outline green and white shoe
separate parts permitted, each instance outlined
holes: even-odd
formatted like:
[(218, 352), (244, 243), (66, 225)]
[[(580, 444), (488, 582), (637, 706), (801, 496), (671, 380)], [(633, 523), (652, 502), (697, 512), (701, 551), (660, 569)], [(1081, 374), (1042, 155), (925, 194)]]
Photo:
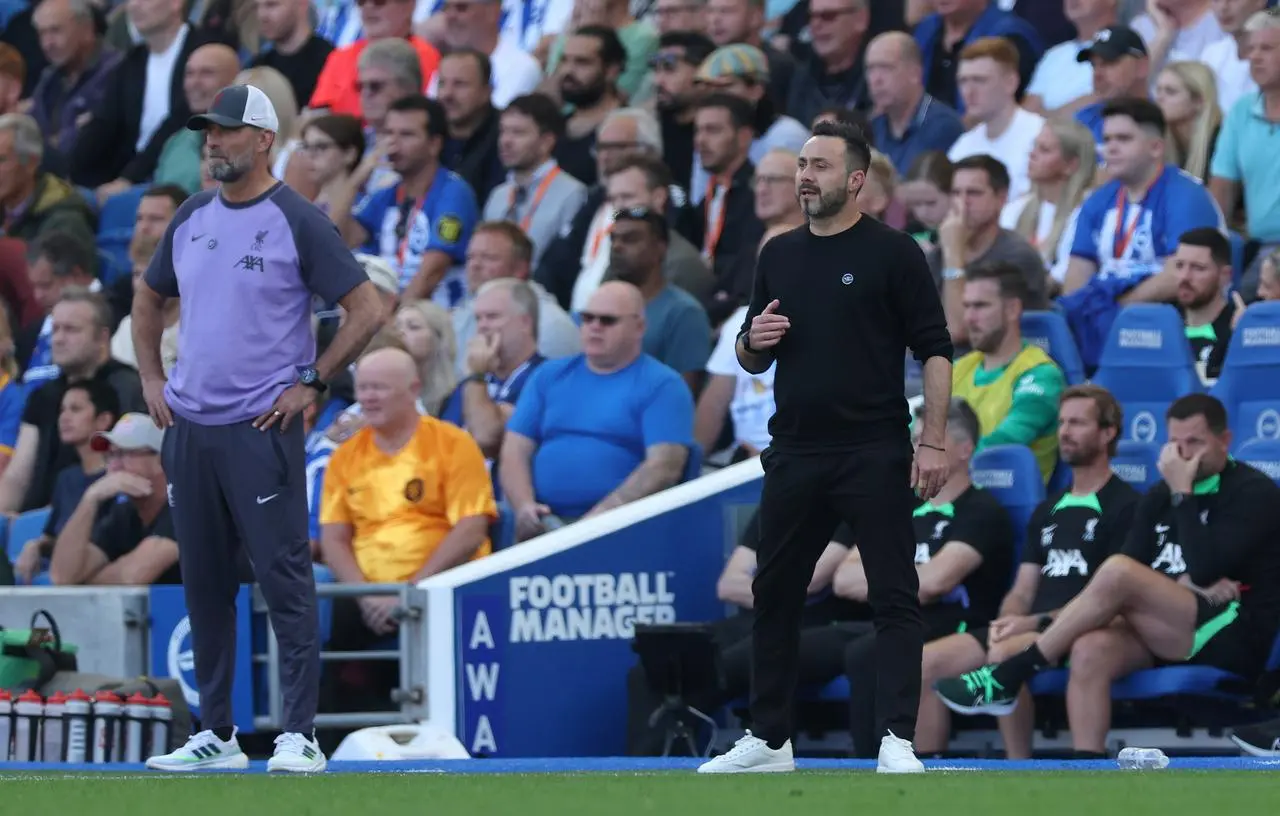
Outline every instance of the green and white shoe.
[(184, 746), (170, 753), (151, 757), (146, 762), (146, 767), (155, 770), (175, 772), (185, 772), (218, 769), (242, 770), (248, 768), (249, 760), (240, 747), (234, 733), (230, 740), (222, 741), (211, 731), (205, 730), (190, 737)]
[(960, 714), (969, 715), (987, 714), (997, 716), (1004, 716), (1012, 713), (1016, 707), (1020, 687), (1006, 688), (998, 682), (994, 675), (995, 665), (987, 665), (959, 677), (940, 680), (934, 684), (934, 691), (949, 710)]

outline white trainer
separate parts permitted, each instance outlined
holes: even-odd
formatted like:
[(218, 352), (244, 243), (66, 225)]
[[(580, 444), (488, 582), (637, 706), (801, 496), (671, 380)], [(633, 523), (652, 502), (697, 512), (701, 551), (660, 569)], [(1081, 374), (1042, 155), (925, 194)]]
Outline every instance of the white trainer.
[(267, 761), (267, 772), (312, 773), (323, 772), (327, 766), (326, 758), (314, 738), (300, 733), (289, 732), (279, 735), (275, 740), (275, 750), (273, 756)]
[(925, 768), (923, 764), (916, 756), (911, 742), (897, 737), (890, 732), (882, 739), (878, 757), (877, 773), (894, 774), (925, 773)]
[(696, 772), (705, 774), (748, 773), (778, 773), (795, 771), (795, 766), (791, 741), (786, 741), (780, 749), (771, 749), (765, 741), (748, 732), (737, 741), (732, 749), (724, 754), (708, 761), (700, 766)]
[(191, 736), (183, 746), (173, 752), (148, 758), (145, 764), (147, 768), (155, 770), (181, 772), (214, 769), (225, 769), (242, 770), (247, 768), (249, 763), (248, 757), (242, 751), (234, 733), (229, 741), (221, 741), (210, 729)]

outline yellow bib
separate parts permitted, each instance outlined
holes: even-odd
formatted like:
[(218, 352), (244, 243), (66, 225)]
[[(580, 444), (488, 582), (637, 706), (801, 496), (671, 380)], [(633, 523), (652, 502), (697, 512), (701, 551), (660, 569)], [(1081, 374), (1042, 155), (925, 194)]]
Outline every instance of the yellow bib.
[[(978, 416), (982, 436), (988, 436), (1009, 414), (1015, 387), (1025, 373), (1038, 366), (1052, 363), (1051, 358), (1037, 345), (1028, 343), (1003, 370), (994, 381), (980, 386), (976, 382), (976, 376), (985, 358), (983, 352), (973, 351), (956, 360), (953, 373), (953, 395), (965, 399)], [(1029, 446), (1036, 458), (1046, 483), (1057, 465), (1057, 445), (1056, 430), (1052, 430), (1034, 441)]]

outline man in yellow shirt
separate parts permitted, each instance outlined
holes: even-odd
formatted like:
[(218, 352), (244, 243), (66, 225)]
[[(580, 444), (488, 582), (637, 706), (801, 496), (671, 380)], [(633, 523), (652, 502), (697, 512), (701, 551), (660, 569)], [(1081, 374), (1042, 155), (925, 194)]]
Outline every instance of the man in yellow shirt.
[(997, 261), (966, 267), (963, 294), (964, 321), (973, 350), (954, 362), (952, 395), (965, 399), (979, 417), (982, 435), (977, 450), (1001, 444), (1027, 445), (1035, 455), (1046, 483), (1057, 465), (1057, 405), (1066, 384), (1061, 368), (1039, 347), (1022, 339), (1020, 321), (1028, 294), (1026, 279), (1019, 268), (1007, 262)]
[[(490, 478), (480, 448), (465, 430), (428, 416), (419, 416), (414, 402), (422, 387), (414, 360), (401, 349), (386, 348), (365, 355), (356, 369), (356, 396), (367, 424), (334, 451), (326, 473), (320, 517), (322, 557), (340, 583), (388, 583), (415, 582), (491, 552), (487, 529), (497, 515)], [(393, 596), (364, 596), (353, 604), (335, 603), (331, 644), (336, 648), (360, 648), (394, 631), (397, 625), (392, 615), (399, 599)]]

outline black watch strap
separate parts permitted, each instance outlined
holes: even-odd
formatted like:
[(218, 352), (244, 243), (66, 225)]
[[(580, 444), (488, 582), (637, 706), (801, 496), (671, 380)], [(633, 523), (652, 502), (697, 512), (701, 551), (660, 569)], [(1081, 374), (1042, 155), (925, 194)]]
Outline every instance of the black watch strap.
[(751, 354), (756, 354), (760, 352), (750, 345), (749, 336), (749, 329), (742, 331), (739, 335), (744, 350)]

